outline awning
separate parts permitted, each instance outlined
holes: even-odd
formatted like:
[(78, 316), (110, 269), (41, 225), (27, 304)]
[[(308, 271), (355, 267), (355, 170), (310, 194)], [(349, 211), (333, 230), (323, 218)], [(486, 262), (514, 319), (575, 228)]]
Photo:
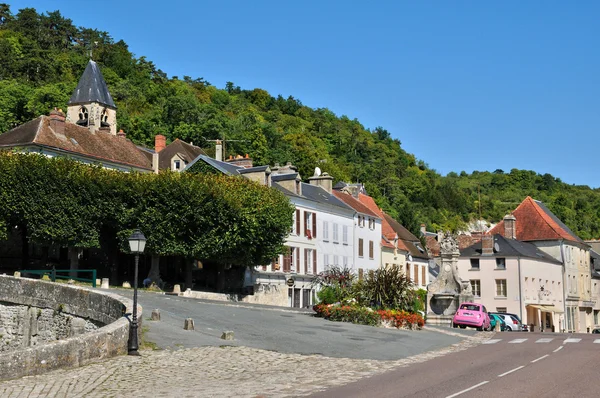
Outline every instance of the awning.
[(528, 304), (525, 306), (533, 308), (538, 309), (545, 312), (564, 313), (564, 310), (558, 307), (551, 305), (540, 305), (532, 304)]

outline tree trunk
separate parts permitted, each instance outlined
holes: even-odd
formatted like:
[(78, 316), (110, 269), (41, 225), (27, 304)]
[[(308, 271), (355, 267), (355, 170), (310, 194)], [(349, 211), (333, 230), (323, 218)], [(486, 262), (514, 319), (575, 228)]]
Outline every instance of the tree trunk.
[(160, 276), (160, 256), (156, 255), (152, 255), (151, 260), (151, 267), (148, 274), (148, 277), (152, 282), (157, 284), (158, 286), (162, 288), (163, 282)]
[(225, 284), (225, 269), (224, 265), (220, 264), (217, 265), (217, 269), (216, 288), (217, 292), (221, 292), (224, 290)]
[(25, 225), (21, 225), (19, 229), (21, 234), (22, 248), (21, 269), (25, 269), (29, 268), (29, 240), (27, 236), (27, 226)]
[[(70, 270), (77, 270), (79, 267), (79, 249), (74, 247), (69, 247), (69, 266)], [(76, 277), (78, 273), (74, 272), (71, 272), (70, 275), (72, 277)]]
[(185, 266), (185, 289), (192, 289), (193, 285), (192, 263), (193, 261), (192, 259), (184, 258)]

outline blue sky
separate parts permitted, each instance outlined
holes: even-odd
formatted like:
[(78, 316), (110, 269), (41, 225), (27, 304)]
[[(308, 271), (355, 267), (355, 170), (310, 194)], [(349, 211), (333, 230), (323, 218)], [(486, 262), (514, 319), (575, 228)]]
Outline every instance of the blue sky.
[(139, 0), (90, 2), (59, 0), (7, 0), (15, 14), (19, 8), (33, 7), (42, 12), (58, 9), (77, 25), (108, 31), (115, 40), (124, 40), (136, 56), (145, 56), (169, 75), (203, 77), (221, 89), (228, 80), (246, 89), (263, 88), (273, 94), (292, 95), (310, 107), (326, 107), (338, 114), (357, 119), (370, 129), (381, 125), (402, 142), (402, 147), (441, 173), (520, 168), (553, 175), (568, 183), (600, 187), (600, 171), (598, 167), (600, 112), (600, 2), (512, 1), (495, 2), (469, 1), (281, 1), (143, 1)]

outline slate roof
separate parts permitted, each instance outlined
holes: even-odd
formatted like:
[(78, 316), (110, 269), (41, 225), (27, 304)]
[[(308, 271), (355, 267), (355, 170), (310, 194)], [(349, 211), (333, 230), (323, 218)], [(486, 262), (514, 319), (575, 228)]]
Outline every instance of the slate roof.
[(596, 278), (600, 278), (600, 254), (594, 251), (595, 250), (590, 250), (591, 262), (591, 269), (592, 277)]
[[(500, 234), (494, 234), (493, 238), (495, 245), (497, 242), (499, 250), (494, 249), (493, 255), (485, 257), (522, 257), (531, 258), (557, 264), (563, 264), (551, 256), (538, 249), (535, 245), (518, 240), (508, 239)], [(460, 250), (461, 257), (482, 257), (482, 241), (480, 241), (466, 248)]]
[(376, 218), (380, 218), (380, 216), (374, 212), (365, 205), (351, 195), (346, 193), (334, 190), (333, 193), (334, 196), (341, 201), (358, 212)]
[(46, 116), (41, 116), (0, 135), (0, 148), (39, 146), (86, 157), (93, 161), (105, 161), (129, 167), (134, 167), (148, 170), (152, 170), (152, 162), (129, 140), (109, 133), (101, 132), (92, 133), (85, 127), (70, 123), (64, 122), (64, 134), (58, 134), (50, 126), (50, 118)]
[(319, 203), (328, 204), (344, 208), (345, 209), (353, 209), (349, 206), (332, 194), (330, 194), (324, 189), (320, 187), (305, 183), (302, 183), (302, 196)]
[(248, 168), (244, 168), (238, 169), (238, 173), (241, 174), (251, 173), (256, 172), (263, 172), (269, 170), (269, 166), (268, 165), (264, 165), (262, 166), (257, 166)]
[[(523, 241), (554, 240), (563, 239), (569, 241), (585, 243), (540, 201), (535, 200), (528, 196), (512, 213), (516, 219), (516, 239)], [(488, 232), (494, 234), (504, 234), (504, 219)]]
[(98, 66), (94, 61), (90, 60), (88, 63), (82, 76), (68, 103), (70, 105), (80, 104), (92, 102), (97, 102), (103, 105), (116, 109), (116, 106), (111, 96), (105, 81)]
[(296, 173), (290, 173), (286, 174), (273, 174), (271, 177), (272, 181), (274, 182), (291, 180), (295, 180), (298, 176), (300, 174)]
[(163, 170), (171, 168), (171, 160), (175, 155), (179, 154), (189, 167), (191, 162), (201, 155), (206, 155), (206, 153), (199, 147), (187, 143), (176, 138), (171, 144), (167, 145), (164, 149), (159, 152), (159, 169)]

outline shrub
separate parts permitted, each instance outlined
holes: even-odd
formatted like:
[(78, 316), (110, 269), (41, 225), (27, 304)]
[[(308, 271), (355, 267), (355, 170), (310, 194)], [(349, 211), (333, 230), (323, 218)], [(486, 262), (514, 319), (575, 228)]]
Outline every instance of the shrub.
[(329, 306), (324, 304), (320, 304), (313, 307), (318, 316), (323, 317), (328, 320), (335, 321), (349, 322), (357, 324), (376, 326), (380, 323), (381, 318), (379, 314), (369, 308), (350, 306)]
[(409, 279), (405, 277), (400, 266), (394, 265), (373, 271), (369, 271), (363, 281), (356, 286), (357, 298), (360, 298), (359, 302), (364, 305), (377, 308), (407, 310), (412, 309), (414, 293), (412, 289), (413, 284)]
[(402, 328), (419, 329), (423, 327), (425, 323), (424, 319), (420, 314), (410, 313), (405, 311), (385, 310), (380, 310), (376, 312), (378, 313), (382, 320), (391, 321), (393, 326), (397, 328)]
[(330, 286), (326, 286), (320, 290), (317, 294), (319, 301), (324, 304), (332, 304), (341, 301), (341, 289), (338, 287)]

